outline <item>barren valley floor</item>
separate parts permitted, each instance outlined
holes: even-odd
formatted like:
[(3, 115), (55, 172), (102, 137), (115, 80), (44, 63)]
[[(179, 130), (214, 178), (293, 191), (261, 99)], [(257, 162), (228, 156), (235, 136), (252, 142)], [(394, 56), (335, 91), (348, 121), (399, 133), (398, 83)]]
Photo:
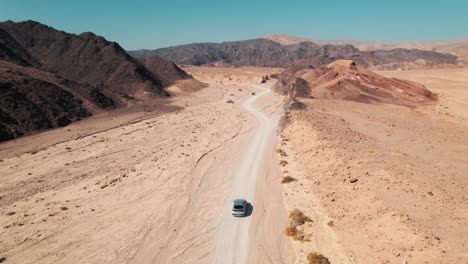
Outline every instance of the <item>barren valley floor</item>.
[[(349, 101), (299, 98), (296, 107), (284, 112), (284, 97), (268, 91), (273, 82), (257, 87), (264, 73), (278, 73), (277, 69), (249, 69), (244, 73), (241, 69), (191, 67), (185, 69), (195, 77), (210, 83), (209, 87), (190, 93), (174, 87), (170, 103), (178, 108), (168, 113), (137, 112), (95, 117), (58, 129), (0, 144), (0, 255), (9, 263), (237, 263), (306, 263), (307, 254), (313, 251), (320, 252), (335, 263), (468, 263), (468, 196), (468, 162), (468, 73), (468, 69), (401, 71), (380, 72), (386, 76), (414, 80), (424, 84), (439, 96), (437, 105), (413, 109), (402, 106), (358, 103)], [(294, 241), (282, 233), (288, 224), (288, 214), (296, 208), (312, 219), (299, 228), (311, 239), (305, 242)], [(252, 215), (246, 218), (232, 218), (230, 214), (231, 200), (244, 194), (253, 206)], [(295, 181), (281, 184), (283, 176), (291, 176)]]

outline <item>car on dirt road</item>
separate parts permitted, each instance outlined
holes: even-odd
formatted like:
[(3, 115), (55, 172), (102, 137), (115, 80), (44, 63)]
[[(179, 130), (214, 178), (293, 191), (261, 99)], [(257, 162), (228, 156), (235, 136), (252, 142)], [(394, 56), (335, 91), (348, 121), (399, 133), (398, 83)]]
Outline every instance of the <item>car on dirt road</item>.
[(237, 199), (233, 201), (232, 215), (235, 216), (242, 216), (242, 217), (246, 216), (247, 206), (247, 201), (244, 199)]

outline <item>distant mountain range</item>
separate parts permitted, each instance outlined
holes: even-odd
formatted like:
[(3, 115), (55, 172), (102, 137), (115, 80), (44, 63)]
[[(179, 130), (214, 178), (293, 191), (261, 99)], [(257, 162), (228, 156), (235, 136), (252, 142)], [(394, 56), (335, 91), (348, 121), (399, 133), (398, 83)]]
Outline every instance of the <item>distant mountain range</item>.
[(317, 43), (299, 38), (293, 39), (270, 37), (272, 39), (262, 38), (250, 40), (218, 43), (196, 43), (153, 50), (144, 50), (130, 51), (129, 54), (135, 57), (140, 58), (156, 55), (179, 64), (196, 65), (214, 65), (280, 67), (287, 67), (297, 64), (306, 64), (316, 67), (338, 60), (345, 59), (357, 61), (361, 65), (377, 69), (391, 69), (411, 67), (430, 67), (435, 65), (439, 66), (443, 64), (454, 65), (460, 62), (456, 55), (437, 52), (431, 50), (405, 49), (401, 48), (370, 50), (361, 50), (350, 44), (342, 43), (338, 45), (321, 42)]
[(192, 78), (172, 62), (168, 62), (158, 57), (153, 57), (140, 61), (133, 58), (115, 42), (111, 42), (90, 32), (78, 35), (66, 33), (34, 21), (18, 22), (7, 21), (0, 24), (0, 141), (11, 139), (40, 130), (64, 126), (72, 122), (89, 116), (95, 112), (122, 106), (133, 100), (142, 100), (154, 97), (167, 96), (163, 88), (175, 81)]
[(264, 35), (262, 38), (271, 40), (284, 45), (296, 44), (302, 42), (312, 42), (320, 45), (324, 45), (328, 44), (333, 45), (352, 45), (363, 51), (386, 50), (401, 48), (406, 49), (412, 49), (427, 50), (443, 52), (448, 52), (452, 49), (464, 45), (468, 45), (468, 39), (450, 40), (415, 41), (396, 41), (392, 42), (376, 41), (348, 40), (333, 40), (329, 41), (319, 40), (282, 34)]

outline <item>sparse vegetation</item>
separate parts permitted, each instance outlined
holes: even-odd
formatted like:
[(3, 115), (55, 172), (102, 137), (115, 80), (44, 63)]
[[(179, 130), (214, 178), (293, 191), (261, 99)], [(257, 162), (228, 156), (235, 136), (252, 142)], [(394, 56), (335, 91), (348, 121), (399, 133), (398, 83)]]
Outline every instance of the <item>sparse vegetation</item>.
[(280, 149), (280, 148), (275, 151), (283, 157), (287, 156), (286, 152), (282, 149)]
[(284, 167), (285, 166), (289, 163), (285, 160), (281, 160), (279, 163), (279, 165)]
[(294, 181), (298, 181), (296, 179), (290, 176), (285, 176), (284, 178), (283, 176), (281, 183), (289, 183)]
[(256, 95), (256, 93), (255, 92), (251, 92), (251, 95)]
[(311, 240), (311, 235), (309, 234), (304, 234), (304, 232), (302, 231), (297, 231), (297, 235), (292, 237), (293, 239), (294, 240), (302, 242), (310, 242)]
[(313, 222), (312, 219), (311, 219), (305, 215), (299, 210), (298, 209), (294, 209), (294, 210), (290, 212), (289, 217), (290, 218), (292, 223), (296, 225), (296, 226), (305, 224), (307, 222)]
[(287, 226), (284, 231), (284, 234), (287, 236), (292, 237), (296, 237), (298, 232), (296, 228), (291, 226)]
[(231, 104), (235, 103), (231, 100), (227, 100), (229, 101), (226, 101), (226, 103), (231, 103)]
[(321, 254), (316, 252), (312, 252), (308, 254), (307, 258), (308, 264), (330, 264), (330, 261), (325, 257)]
[(311, 235), (307, 234), (305, 234), (303, 230), (298, 230), (297, 227), (303, 225), (307, 222), (313, 222), (310, 218), (304, 215), (300, 210), (296, 209), (292, 210), (289, 215), (290, 221), (287, 227), (285, 228), (284, 233), (287, 237), (288, 236), (297, 241), (306, 242), (310, 242), (310, 239)]

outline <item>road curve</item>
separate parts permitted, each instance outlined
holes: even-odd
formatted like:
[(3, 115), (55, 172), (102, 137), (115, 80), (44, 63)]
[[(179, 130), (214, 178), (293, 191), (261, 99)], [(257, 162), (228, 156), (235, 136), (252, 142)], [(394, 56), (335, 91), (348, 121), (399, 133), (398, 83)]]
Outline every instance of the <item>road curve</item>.
[[(271, 89), (260, 87), (254, 87), (261, 91), (257, 94), (246, 99), (241, 105), (257, 119), (257, 125), (254, 137), (251, 140), (248, 150), (246, 151), (241, 164), (236, 173), (234, 178), (229, 201), (239, 198), (243, 198), (250, 202), (254, 202), (256, 188), (257, 176), (261, 166), (265, 150), (275, 130), (274, 123), (266, 114), (254, 107), (254, 103), (258, 98), (271, 92)], [(226, 204), (226, 212), (216, 236), (216, 249), (214, 263), (218, 264), (223, 263), (233, 263), (238, 264), (247, 263), (249, 251), (249, 233), (252, 217), (236, 218), (232, 216), (230, 212), (231, 204)], [(253, 204), (253, 214), (255, 214), (255, 204)]]

